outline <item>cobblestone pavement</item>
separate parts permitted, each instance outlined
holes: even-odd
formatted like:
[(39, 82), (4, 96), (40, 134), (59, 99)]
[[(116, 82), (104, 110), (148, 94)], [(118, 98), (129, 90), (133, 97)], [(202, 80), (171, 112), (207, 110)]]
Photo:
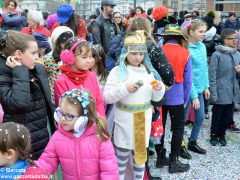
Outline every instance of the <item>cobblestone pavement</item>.
[[(156, 156), (152, 156), (150, 160), (151, 172), (153, 176), (159, 176), (163, 179), (170, 180), (213, 180), (240, 180), (240, 133), (235, 133), (228, 131), (226, 135), (227, 142), (227, 146), (223, 147), (219, 145), (214, 147), (209, 143), (210, 127), (211, 119), (205, 119), (204, 123), (202, 127), (198, 142), (203, 147), (207, 149), (207, 155), (201, 155), (194, 153), (190, 151), (193, 158), (190, 160), (180, 159), (181, 162), (186, 162), (190, 164), (190, 170), (184, 173), (170, 174), (168, 172), (168, 166), (158, 170), (155, 166)], [(170, 126), (170, 122), (168, 119), (166, 130), (166, 135), (165, 140), (168, 153), (170, 148), (170, 131), (169, 133)], [(238, 127), (240, 127), (240, 112), (235, 112), (234, 119)], [(191, 132), (191, 129), (188, 130)]]

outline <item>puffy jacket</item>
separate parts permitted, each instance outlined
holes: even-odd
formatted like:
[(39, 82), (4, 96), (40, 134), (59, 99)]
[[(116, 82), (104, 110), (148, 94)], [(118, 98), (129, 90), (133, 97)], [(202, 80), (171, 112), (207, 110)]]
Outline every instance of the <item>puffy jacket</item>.
[(234, 67), (240, 64), (240, 53), (235, 50), (237, 49), (221, 45), (217, 46), (216, 47), (216, 52), (213, 53), (210, 63), (209, 70), (210, 91), (211, 93), (210, 101), (217, 104), (232, 104), (233, 102), (238, 103), (240, 103), (240, 96), (239, 83), (237, 79), (237, 74), (240, 74), (236, 72)]
[(4, 13), (3, 12), (2, 17), (4, 21), (2, 25), (2, 29), (5, 30), (16, 30), (20, 31), (26, 24), (26, 17), (22, 16), (17, 13), (11, 13), (13, 14), (8, 13)]
[(188, 46), (188, 50), (190, 51), (192, 60), (192, 80), (191, 95), (191, 99), (193, 99), (198, 98), (198, 94), (203, 92), (203, 91), (209, 87), (208, 71), (207, 58), (207, 54), (205, 45), (201, 42), (198, 42), (195, 44), (190, 43)]
[(47, 122), (48, 116), (52, 126), (51, 126), (54, 131), (54, 119), (53, 117), (54, 107), (52, 104), (50, 94), (49, 85), (46, 73), (42, 65), (36, 65), (34, 71), (35, 76), (33, 77), (38, 80), (34, 82), (30, 75), (30, 70), (23, 66), (17, 66), (12, 69), (7, 66), (4, 58), (0, 57), (0, 101), (2, 105), (4, 113), (3, 122), (14, 122), (19, 123), (25, 125), (29, 129), (32, 139), (32, 143), (33, 159), (37, 159), (43, 151), (49, 140), (49, 135), (47, 127)]
[(95, 20), (92, 25), (92, 32), (94, 44), (98, 44), (102, 46), (103, 47), (106, 54), (108, 53), (110, 47), (110, 43), (113, 38), (118, 34), (119, 30), (118, 26), (110, 19), (105, 19), (102, 14), (96, 19)]
[(119, 180), (119, 175), (118, 168), (113, 146), (110, 140), (106, 141), (101, 141), (97, 138), (96, 133), (96, 127), (97, 126), (93, 125), (86, 129), (82, 136), (78, 138), (74, 136), (72, 131), (67, 131), (63, 130), (61, 125), (59, 125), (58, 130), (54, 133), (42, 155), (41, 156), (38, 161), (35, 162), (38, 166), (50, 174), (54, 174), (57, 170), (59, 164), (60, 162), (63, 172), (63, 179), (68, 180)]
[(210, 57), (212, 57), (210, 56), (214, 53), (215, 49), (215, 46), (220, 43), (220, 36), (216, 34), (217, 30), (214, 26), (206, 32), (205, 35), (203, 42), (205, 44), (207, 52), (207, 56)]
[(4, 122), (3, 121), (4, 112), (3, 111), (1, 103), (0, 106), (0, 123)]
[(62, 94), (69, 90), (73, 89), (74, 88), (82, 89), (83, 88), (87, 89), (91, 94), (93, 97), (96, 103), (96, 107), (97, 111), (101, 116), (105, 117), (105, 111), (104, 104), (98, 83), (97, 78), (95, 73), (91, 72), (89, 72), (86, 79), (83, 83), (83, 84), (76, 85), (71, 81), (69, 80), (65, 74), (61, 74), (56, 80), (54, 84), (55, 94), (55, 105), (57, 108), (59, 101), (59, 100)]

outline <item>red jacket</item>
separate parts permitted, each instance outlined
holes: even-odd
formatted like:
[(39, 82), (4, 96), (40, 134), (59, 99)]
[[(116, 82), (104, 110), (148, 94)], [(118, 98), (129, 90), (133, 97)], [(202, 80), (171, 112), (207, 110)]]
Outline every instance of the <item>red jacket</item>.
[(22, 28), (21, 32), (26, 33), (24, 34), (29, 34), (30, 35), (35, 32), (38, 32), (46, 36), (46, 37), (50, 37), (51, 33), (50, 31), (42, 26), (37, 26), (37, 28), (33, 31), (30, 27), (26, 27)]
[(35, 179), (42, 180), (50, 180), (49, 176), (44, 173), (45, 172), (41, 169), (37, 167), (30, 166), (26, 169), (28, 170), (19, 178), (16, 180), (31, 180)]

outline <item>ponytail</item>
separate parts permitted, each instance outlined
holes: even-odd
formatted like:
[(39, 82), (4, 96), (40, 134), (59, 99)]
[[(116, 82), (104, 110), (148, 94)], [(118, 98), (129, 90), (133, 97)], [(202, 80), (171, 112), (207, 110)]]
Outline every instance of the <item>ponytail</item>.
[(190, 36), (190, 32), (191, 30), (194, 31), (198, 29), (198, 28), (202, 26), (206, 26), (207, 28), (207, 25), (204, 21), (197, 19), (193, 20), (189, 23), (191, 24), (186, 25), (182, 30), (182, 33), (183, 35), (186, 40), (189, 40)]
[(107, 126), (106, 120), (100, 117), (97, 117), (96, 122), (97, 127), (96, 130), (97, 135), (100, 139), (101, 141), (105, 141), (109, 139), (110, 137), (110, 135), (108, 131)]

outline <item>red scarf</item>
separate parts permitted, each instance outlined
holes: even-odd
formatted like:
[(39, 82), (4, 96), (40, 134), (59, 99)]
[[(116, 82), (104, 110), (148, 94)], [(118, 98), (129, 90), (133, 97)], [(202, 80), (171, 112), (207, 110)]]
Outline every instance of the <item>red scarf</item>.
[(62, 71), (62, 73), (66, 75), (69, 79), (70, 80), (76, 85), (79, 85), (83, 83), (87, 77), (89, 71), (87, 70), (81, 70), (75, 71), (68, 65), (63, 65), (58, 68)]

